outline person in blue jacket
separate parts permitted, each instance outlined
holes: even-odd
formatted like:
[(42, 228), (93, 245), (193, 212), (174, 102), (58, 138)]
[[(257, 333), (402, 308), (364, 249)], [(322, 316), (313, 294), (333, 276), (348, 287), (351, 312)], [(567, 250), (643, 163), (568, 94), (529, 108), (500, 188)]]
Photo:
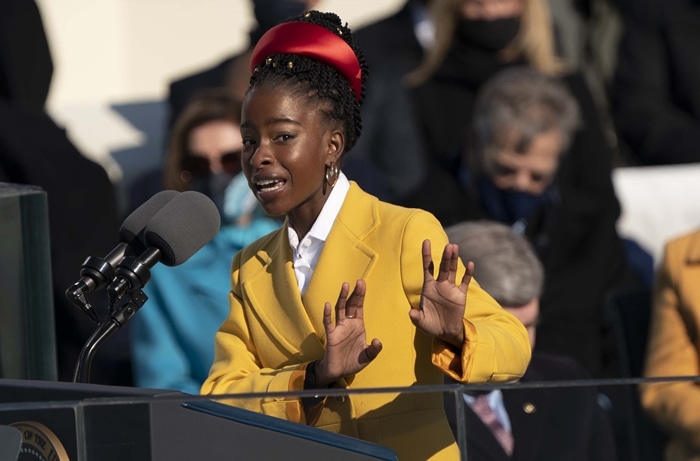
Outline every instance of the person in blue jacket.
[(176, 390), (197, 395), (214, 359), (214, 334), (228, 314), (228, 293), (230, 289), (230, 265), (234, 254), (249, 243), (279, 227), (280, 222), (266, 216), (259, 207), (242, 174), (240, 158), (242, 146), (240, 131), (241, 105), (225, 90), (213, 89), (199, 93), (186, 108), (175, 123), (165, 164), (163, 183), (165, 189), (199, 191), (211, 198), (221, 212), (222, 226), (215, 238), (183, 264), (173, 267), (158, 265), (151, 270), (151, 279), (144, 290), (149, 299), (132, 321), (131, 340), (135, 386)]

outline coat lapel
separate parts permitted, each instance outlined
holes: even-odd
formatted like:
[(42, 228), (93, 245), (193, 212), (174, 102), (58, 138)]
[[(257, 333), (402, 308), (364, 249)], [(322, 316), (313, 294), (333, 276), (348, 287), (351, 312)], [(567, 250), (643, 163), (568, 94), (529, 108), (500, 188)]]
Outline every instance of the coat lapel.
[(268, 245), (255, 254), (261, 265), (259, 272), (248, 275), (242, 282), (251, 304), (252, 309), (262, 325), (269, 329), (270, 340), (285, 351), (287, 356), (294, 356), (303, 361), (324, 356), (325, 334), (322, 320), (324, 302), (330, 302), (334, 307), (343, 282), (348, 282), (352, 288), (357, 279), (367, 277), (373, 267), (377, 254), (362, 242), (379, 224), (377, 199), (363, 192), (353, 181), (351, 186), (322, 251), (315, 270), (303, 299), (300, 295), (293, 267), (291, 251), (288, 240), (286, 223)]
[(325, 335), (322, 319), (323, 305), (329, 301), (334, 309), (343, 282), (347, 282), (352, 290), (357, 279), (366, 278), (371, 271), (377, 257), (376, 252), (367, 246), (363, 241), (379, 224), (377, 199), (363, 192), (355, 183), (351, 183), (350, 189), (322, 250), (315, 270), (303, 299), (308, 315), (315, 330), (325, 344)]
[(689, 243), (686, 255), (686, 263), (690, 265), (695, 264), (700, 264), (700, 234), (697, 234), (692, 237), (692, 239)]
[(311, 358), (319, 358), (323, 356), (323, 346), (311, 320), (307, 315), (297, 286), (287, 234), (286, 222), (272, 241), (270, 245), (259, 250), (255, 257), (261, 262), (260, 270), (253, 274), (248, 273), (246, 279), (241, 282), (250, 302), (254, 315), (258, 317), (257, 321), (268, 329), (270, 341), (275, 343), (277, 348), (284, 349), (286, 357), (297, 357), (297, 361), (305, 361)]

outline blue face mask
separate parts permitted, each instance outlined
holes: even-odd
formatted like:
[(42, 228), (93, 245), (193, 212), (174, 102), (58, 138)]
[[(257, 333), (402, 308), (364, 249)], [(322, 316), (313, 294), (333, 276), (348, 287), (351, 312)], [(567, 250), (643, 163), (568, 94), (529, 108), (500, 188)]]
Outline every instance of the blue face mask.
[(225, 196), (222, 215), (226, 222), (234, 222), (240, 217), (247, 215), (251, 215), (257, 208), (258, 202), (250, 188), (247, 179), (243, 173), (239, 173), (230, 181), (225, 191)]
[(519, 221), (526, 222), (536, 211), (545, 206), (552, 204), (552, 192), (549, 188), (543, 193), (539, 195), (533, 195), (519, 191), (508, 191), (497, 188), (489, 178), (483, 177), (478, 181), (477, 186), (481, 205), (492, 218), (505, 224), (512, 225)]

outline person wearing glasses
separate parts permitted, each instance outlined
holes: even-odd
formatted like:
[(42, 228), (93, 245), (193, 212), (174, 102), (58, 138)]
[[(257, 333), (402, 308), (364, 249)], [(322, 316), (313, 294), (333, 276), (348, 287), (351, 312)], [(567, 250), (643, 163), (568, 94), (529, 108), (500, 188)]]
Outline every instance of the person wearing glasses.
[(221, 214), (222, 226), (215, 238), (184, 263), (176, 267), (156, 266), (151, 271), (151, 279), (144, 290), (149, 299), (132, 321), (131, 339), (134, 382), (139, 387), (169, 389), (196, 394), (207, 375), (214, 356), (213, 336), (228, 313), (228, 294), (230, 283), (230, 263), (235, 253), (249, 243), (279, 227), (280, 222), (264, 215), (248, 186), (244, 175), (240, 174), (242, 141), (240, 131), (241, 104), (225, 89), (212, 89), (198, 93), (175, 123), (165, 163), (163, 188), (181, 191), (194, 190), (205, 194), (216, 204)]

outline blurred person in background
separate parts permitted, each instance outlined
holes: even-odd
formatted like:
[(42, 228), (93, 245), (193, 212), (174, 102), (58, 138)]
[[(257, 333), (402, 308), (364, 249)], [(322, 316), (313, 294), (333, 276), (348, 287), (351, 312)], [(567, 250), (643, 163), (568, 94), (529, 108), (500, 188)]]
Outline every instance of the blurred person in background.
[[(511, 459), (517, 461), (614, 461), (616, 457), (615, 441), (608, 417), (598, 404), (596, 389), (584, 383), (578, 387), (509, 389), (465, 394), (466, 450), (470, 461)], [(531, 347), (535, 347), (536, 327), (539, 321), (539, 301), (544, 283), (543, 267), (529, 242), (507, 225), (491, 221), (474, 221), (455, 224), (446, 229), (450, 242), (459, 245), (461, 258), (468, 258), (475, 263), (475, 276), (483, 287), (508, 311), (521, 321), (528, 331)], [(571, 357), (534, 351), (525, 375), (518, 382), (527, 383), (546, 381), (570, 381), (591, 379), (589, 373)], [(481, 418), (480, 401), (484, 401), (497, 414), (501, 425), (510, 434), (504, 447)], [(457, 438), (456, 409), (453, 394), (445, 393), (447, 416)]]
[[(461, 220), (492, 219), (508, 225), (528, 238), (544, 265), (547, 280), (541, 299), (541, 321), (538, 327), (538, 350), (569, 355), (579, 360), (595, 378), (615, 370), (614, 356), (608, 342), (609, 332), (602, 313), (602, 307), (607, 294), (618, 287), (642, 282), (643, 276), (630, 271), (623, 242), (615, 230), (619, 209), (612, 185), (609, 151), (593, 150), (591, 145), (584, 143), (574, 148), (581, 131), (590, 128), (576, 99), (561, 79), (543, 74), (530, 66), (511, 65), (493, 76), (476, 92), (470, 134), (465, 136), (456, 170), (458, 176), (456, 184), (449, 176), (420, 198), (419, 206), (436, 209), (430, 205), (436, 201), (444, 204), (437, 214), (450, 223), (458, 216)], [(647, 256), (640, 270), (646, 274), (652, 271), (651, 259)], [(452, 200), (438, 200), (442, 196)]]
[[(700, 375), (700, 283), (700, 229), (673, 239), (666, 244), (663, 260), (658, 270), (653, 290), (651, 318), (644, 370), (644, 377), (652, 378), (667, 377), (696, 377)], [(700, 460), (700, 388), (697, 381), (676, 381), (645, 383), (640, 385), (642, 406), (669, 437), (664, 456), (664, 461), (687, 461)]]
[[(557, 55), (553, 23), (545, 0), (431, 0), (429, 13), (434, 23), (435, 35), (434, 44), (425, 55), (419, 67), (407, 76), (407, 83), (415, 88), (416, 101), (421, 114), (428, 143), (439, 157), (455, 153), (454, 147), (460, 144), (472, 118), (475, 95), (481, 85), (497, 72), (513, 65), (528, 65), (549, 76), (563, 77), (571, 75), (567, 64)], [(581, 94), (590, 96), (580, 75), (573, 74), (572, 84), (581, 85)]]
[(194, 190), (205, 194), (218, 206), (223, 224), (215, 238), (184, 263), (175, 267), (158, 265), (151, 269), (151, 279), (144, 289), (149, 300), (132, 321), (132, 347), (135, 384), (140, 387), (171, 389), (197, 395), (214, 359), (214, 334), (228, 314), (228, 294), (230, 290), (230, 267), (234, 254), (249, 243), (279, 227), (281, 222), (265, 216), (241, 172), (242, 139), (240, 132), (241, 103), (235, 100), (228, 89), (220, 88), (200, 92), (184, 110), (174, 125), (163, 178), (164, 189), (181, 191)]
[[(35, 185), (46, 191), (48, 200), (49, 230), (58, 369), (58, 379), (71, 382), (79, 353), (96, 326), (79, 308), (67, 300), (64, 291), (79, 278), (82, 262), (89, 256), (103, 257), (118, 243), (119, 224), (115, 190), (103, 167), (86, 158), (70, 141), (64, 129), (58, 126), (44, 110), (53, 71), (51, 55), (39, 10), (32, 0), (7, 0), (0, 2), (0, 182)], [(128, 329), (122, 329), (96, 355), (92, 367), (91, 383), (131, 386), (131, 368), (128, 350)], [(106, 293), (90, 293), (89, 300), (98, 312), (106, 313)]]
[(348, 164), (352, 167), (353, 162), (361, 163), (364, 167), (361, 171), (373, 172), (373, 176), (366, 175), (358, 177), (353, 169), (346, 169), (349, 177), (355, 180), (366, 190), (384, 200), (399, 204), (423, 182), (425, 170), (425, 144), (420, 130), (419, 122), (410, 93), (403, 83), (403, 77), (421, 63), (425, 50), (433, 46), (434, 35), (433, 24), (428, 14), (429, 0), (407, 0), (396, 13), (359, 28), (355, 34), (357, 46), (362, 50), (372, 76), (368, 81), (365, 100), (362, 107), (363, 135), (358, 140)]
[[(540, 350), (574, 355), (595, 377), (616, 371), (614, 358), (608, 350), (608, 332), (602, 314), (604, 299), (610, 290), (638, 282), (636, 276), (629, 273), (628, 259), (642, 267), (639, 277), (650, 279), (650, 257), (635, 244), (624, 245), (615, 231), (620, 208), (612, 183), (613, 152), (605, 136), (599, 111), (582, 74), (574, 71), (557, 55), (554, 29), (545, 0), (431, 0), (429, 12), (435, 25), (435, 45), (427, 52), (421, 65), (405, 78), (413, 88), (413, 95), (427, 147), (426, 180), (405, 203), (432, 211), (445, 227), (465, 220), (487, 217), (512, 225), (524, 218), (528, 224), (520, 229), (527, 235), (544, 263), (547, 283), (541, 301), (543, 320), (538, 330)], [(510, 147), (518, 165), (491, 165), (502, 170), (499, 174), (532, 178), (537, 185), (512, 184), (498, 187), (493, 181), (482, 181), (480, 195), (472, 193), (478, 181), (469, 183), (469, 176), (478, 173), (463, 154), (474, 149), (492, 153), (498, 145), (476, 145), (471, 133), (479, 128), (477, 100), (481, 87), (497, 74), (514, 67), (527, 68), (565, 89), (578, 113), (579, 123), (558, 139), (550, 133), (535, 140), (534, 135), (547, 131), (532, 122), (525, 132), (511, 134)], [(484, 190), (486, 185), (495, 196), (518, 195), (517, 211), (504, 219)], [(541, 150), (542, 139), (550, 142), (543, 147), (551, 151), (545, 166), (522, 165), (519, 159), (531, 147)], [(460, 191), (467, 194), (472, 202), (458, 199)], [(520, 97), (513, 92), (512, 101), (504, 104), (516, 104)], [(580, 282), (587, 278), (589, 285), (584, 289)], [(539, 208), (539, 216), (527, 216)], [(504, 147), (503, 139), (491, 136)], [(522, 136), (522, 144), (517, 143), (517, 136)]]
[(616, 0), (621, 6), (623, 26), (617, 57), (617, 66), (611, 90), (611, 107), (619, 137), (628, 150), (628, 161), (633, 164), (656, 165), (695, 163), (700, 162), (700, 100), (700, 61), (696, 58), (700, 52), (700, 2), (693, 0)]

